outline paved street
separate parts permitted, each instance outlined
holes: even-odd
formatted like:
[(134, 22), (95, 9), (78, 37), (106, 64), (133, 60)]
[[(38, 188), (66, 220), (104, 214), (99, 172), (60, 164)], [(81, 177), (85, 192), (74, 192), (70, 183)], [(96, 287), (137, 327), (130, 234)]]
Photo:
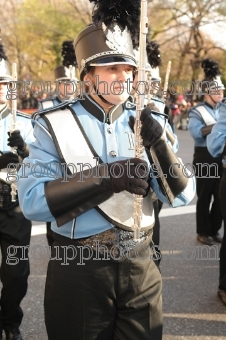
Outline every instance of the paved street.
[[(161, 269), (163, 280), (164, 340), (226, 340), (226, 308), (219, 300), (217, 296), (218, 274), (219, 268), (218, 253), (219, 247), (218, 245), (208, 252), (208, 248), (202, 248), (196, 240), (195, 223), (195, 198), (188, 207), (174, 209), (164, 206), (161, 215), (161, 238), (160, 245), (163, 257), (161, 264)], [(21, 328), (24, 340), (47, 340), (43, 316), (43, 298), (47, 264), (48, 252), (44, 252), (44, 247), (47, 247), (45, 232), (45, 225), (40, 223), (34, 222), (30, 251), (31, 265), (31, 274), (29, 278), (29, 287), (27, 295), (22, 304), (25, 316)], [(192, 160), (193, 148), (193, 141), (187, 131), (178, 131), (178, 135), (180, 143), (180, 148), (178, 155), (182, 158), (184, 163), (190, 163)], [(75, 332), (75, 338), (71, 340), (78, 340)]]
[[(164, 340), (221, 340), (226, 339), (226, 309), (216, 295), (218, 282), (219, 265), (218, 254), (219, 246), (217, 245), (208, 253), (208, 247), (202, 246), (196, 240), (195, 217), (195, 205), (196, 197), (189, 205), (189, 206), (175, 209), (163, 210), (161, 215), (166, 217), (161, 217), (161, 237), (160, 244), (163, 255), (161, 269), (163, 280)], [(178, 136), (180, 144), (178, 155), (182, 158), (184, 163), (191, 163), (193, 154), (193, 142), (188, 131), (178, 131)]]

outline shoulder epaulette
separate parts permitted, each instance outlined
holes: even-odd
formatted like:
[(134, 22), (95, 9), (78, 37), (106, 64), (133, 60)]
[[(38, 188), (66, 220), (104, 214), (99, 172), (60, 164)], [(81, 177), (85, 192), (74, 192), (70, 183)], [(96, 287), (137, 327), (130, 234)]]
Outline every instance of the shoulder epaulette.
[(44, 99), (39, 100), (39, 103), (42, 103), (48, 101), (52, 101), (56, 100), (60, 103), (62, 103), (62, 99), (61, 101), (59, 97), (55, 95), (55, 96), (48, 97)]
[(58, 110), (62, 110), (72, 105), (78, 101), (78, 98), (75, 98), (75, 99), (62, 102), (57, 105), (55, 105), (51, 107), (38, 111), (34, 112), (32, 115), (32, 119), (36, 119), (39, 116), (41, 116), (48, 113)]
[(203, 106), (204, 103), (202, 102), (198, 103), (194, 106), (196, 107)]
[(136, 104), (133, 102), (129, 100), (127, 100), (125, 104), (125, 108), (126, 108), (131, 110), (136, 109)]
[(157, 102), (164, 103), (162, 99), (158, 97), (154, 97), (150, 99), (152, 100), (151, 101), (155, 102), (156, 101)]
[(31, 114), (25, 112), (19, 111), (17, 109), (17, 115), (20, 116), (27, 118), (31, 119), (29, 118), (31, 118)]

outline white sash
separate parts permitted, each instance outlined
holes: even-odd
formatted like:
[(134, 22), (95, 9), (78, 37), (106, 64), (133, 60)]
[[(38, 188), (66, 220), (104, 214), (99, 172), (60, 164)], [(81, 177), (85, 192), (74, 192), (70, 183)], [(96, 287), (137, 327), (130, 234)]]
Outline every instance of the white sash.
[(10, 184), (9, 180), (8, 182), (7, 179), (7, 174), (8, 176), (7, 171), (6, 169), (5, 171), (1, 170), (0, 173), (0, 180), (3, 181), (3, 182), (8, 184), (9, 186)]
[(200, 107), (196, 107), (196, 109), (200, 114), (202, 118), (206, 125), (206, 126), (213, 125), (217, 122), (216, 121), (206, 108), (203, 106), (198, 106)]

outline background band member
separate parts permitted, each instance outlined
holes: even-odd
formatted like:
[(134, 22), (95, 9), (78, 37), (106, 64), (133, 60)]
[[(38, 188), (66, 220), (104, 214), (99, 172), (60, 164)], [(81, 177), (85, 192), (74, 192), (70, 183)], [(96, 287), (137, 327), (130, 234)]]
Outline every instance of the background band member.
[[(39, 100), (39, 110), (54, 106), (59, 104), (66, 100), (72, 99), (76, 95), (77, 85), (78, 80), (75, 75), (75, 72), (77, 65), (74, 48), (73, 45), (73, 41), (64, 41), (62, 44), (61, 55), (62, 53), (62, 65), (57, 66), (54, 70), (55, 83), (56, 83), (55, 95), (51, 96), (47, 96), (44, 100)], [(75, 85), (73, 87), (72, 81)]]
[(218, 120), (219, 114), (218, 104), (222, 101), (224, 86), (221, 81), (218, 64), (210, 59), (206, 59), (201, 63), (205, 73), (205, 77), (203, 81), (201, 90), (204, 95), (204, 102), (198, 104), (190, 109), (188, 113), (189, 119), (188, 129), (195, 142), (195, 147), (193, 163), (195, 167), (197, 186), (197, 195), (198, 197), (196, 207), (196, 222), (197, 240), (202, 243), (209, 245), (213, 245), (213, 241), (220, 242), (223, 240), (218, 232), (222, 224), (222, 217), (219, 199), (219, 187), (222, 168), (221, 157), (213, 158), (207, 149), (206, 138)]
[[(0, 157), (0, 241), (2, 257), (1, 270), (0, 268), (1, 279), (3, 287), (1, 293), (0, 308), (1, 306), (0, 317), (0, 339), (2, 339), (2, 331), (5, 331), (7, 340), (11, 339), (18, 340), (22, 339), (19, 328), (23, 317), (23, 313), (20, 304), (27, 291), (27, 281), (29, 273), (29, 261), (23, 258), (23, 256), (28, 256), (28, 247), (30, 242), (31, 228), (31, 222), (25, 218), (19, 207), (17, 197), (14, 203), (11, 199), (11, 188), (7, 180), (7, 167), (9, 163), (17, 164), (29, 155), (28, 143), (34, 140), (33, 136), (30, 116), (17, 111), (16, 130), (9, 135), (11, 125), (12, 115), (6, 96), (8, 92), (8, 85), (12, 78), (9, 69), (6, 56), (2, 45), (0, 45), (0, 148), (1, 152)], [(9, 251), (15, 252), (15, 256), (18, 260), (18, 263), (6, 263), (7, 255)], [(16, 153), (11, 152), (11, 147), (16, 147)], [(25, 251), (20, 248), (25, 246)], [(19, 260), (22, 256), (23, 260)]]
[(223, 238), (220, 250), (220, 270), (218, 292), (218, 296), (226, 306), (226, 208), (226, 150), (225, 146), (226, 138), (226, 106), (224, 103), (220, 103), (218, 108), (219, 110), (219, 117), (211, 132), (207, 137), (207, 146), (209, 151), (213, 157), (218, 157), (222, 156), (223, 170), (223, 175), (220, 184), (219, 194), (220, 202), (224, 223), (224, 231)]
[[(145, 97), (145, 106), (149, 106), (154, 113), (155, 111), (155, 118), (158, 119), (158, 115), (165, 112), (165, 101), (157, 96), (160, 90), (161, 78), (159, 72), (159, 66), (161, 66), (161, 56), (159, 46), (156, 42), (152, 41), (147, 41), (146, 47), (147, 57), (146, 71), (147, 77), (146, 81), (147, 83), (147, 94)], [(160, 242), (160, 225), (159, 214), (163, 204), (161, 200), (158, 199), (156, 195), (153, 190), (152, 195), (153, 204), (155, 215), (155, 223), (153, 229), (153, 235), (152, 239), (154, 244), (159, 248)], [(175, 154), (178, 150), (178, 142), (177, 135), (173, 134), (172, 129), (167, 118), (166, 120), (164, 128), (165, 137)], [(137, 94), (137, 72), (136, 72), (133, 84), (133, 92), (134, 100), (136, 100)], [(160, 249), (158, 249), (158, 253), (160, 253)]]

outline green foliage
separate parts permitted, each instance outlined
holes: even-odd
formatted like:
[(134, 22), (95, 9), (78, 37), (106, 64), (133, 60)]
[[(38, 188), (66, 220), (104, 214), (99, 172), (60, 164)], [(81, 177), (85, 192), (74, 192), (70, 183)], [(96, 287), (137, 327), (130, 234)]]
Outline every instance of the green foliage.
[[(54, 80), (53, 69), (62, 63), (61, 48), (63, 40), (73, 40), (81, 29), (91, 21), (91, 8), (88, 0), (12, 0), (8, 1), (0, 0), (2, 39), (10, 62), (17, 62), (18, 68), (18, 79), (24, 79), (28, 75), (34, 80)], [(162, 64), (160, 71), (164, 79), (167, 62), (171, 60), (172, 64), (170, 80), (196, 79), (202, 77), (201, 60), (205, 58), (210, 57), (219, 62), (223, 80), (226, 79), (226, 56), (225, 47), (221, 43), (225, 42), (224, 29), (219, 35), (213, 36), (218, 30), (217, 25), (219, 21), (225, 22), (226, 12), (226, 6), (222, 0), (148, 0), (148, 18), (150, 30), (150, 38), (160, 45)]]
[[(80, 30), (84, 27), (84, 23), (78, 20), (78, 16), (76, 12), (71, 11), (71, 8), (67, 2), (59, 3), (55, 5), (50, 2), (42, 1), (25, 0), (20, 7), (17, 14), (17, 22), (16, 26), (17, 34), (20, 38), (21, 42), (21, 49), (26, 57), (22, 62), (25, 67), (26, 71), (30, 71), (35, 79), (43, 79), (49, 76), (48, 81), (53, 77), (52, 70), (62, 62), (61, 51), (62, 42), (65, 40), (73, 40)], [(27, 70), (26, 65), (29, 64), (29, 69)]]

